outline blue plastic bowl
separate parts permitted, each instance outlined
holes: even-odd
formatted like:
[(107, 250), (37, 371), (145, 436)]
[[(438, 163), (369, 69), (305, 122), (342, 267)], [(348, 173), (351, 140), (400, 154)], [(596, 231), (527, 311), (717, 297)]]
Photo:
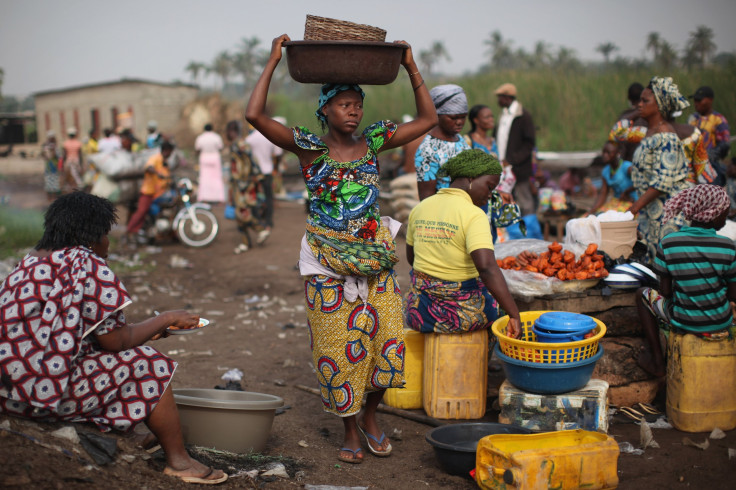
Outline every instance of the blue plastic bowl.
[(589, 316), (577, 313), (558, 311), (553, 311), (541, 314), (534, 323), (535, 327), (542, 331), (555, 334), (570, 333), (580, 333), (584, 334), (596, 327), (595, 321)]
[(506, 377), (511, 384), (524, 391), (539, 394), (559, 394), (577, 390), (585, 386), (590, 379), (596, 363), (603, 354), (603, 347), (599, 345), (598, 352), (591, 357), (583, 360), (566, 363), (538, 363), (518, 360), (507, 356), (500, 351), (500, 347), (497, 343), (494, 350), (495, 355), (501, 360)]
[(552, 333), (538, 328), (535, 324), (532, 328), (532, 330), (536, 337), (536, 341), (548, 343), (560, 343), (584, 340), (585, 336), (589, 331), (576, 332), (570, 333)]

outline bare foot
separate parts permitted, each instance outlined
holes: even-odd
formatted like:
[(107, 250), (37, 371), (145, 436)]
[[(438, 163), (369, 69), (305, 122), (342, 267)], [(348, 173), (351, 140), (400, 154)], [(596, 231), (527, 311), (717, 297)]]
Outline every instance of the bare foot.
[(652, 358), (651, 353), (647, 350), (640, 350), (639, 354), (636, 361), (638, 366), (646, 372), (651, 375), (658, 378), (665, 376), (665, 367), (662, 365), (658, 365)]

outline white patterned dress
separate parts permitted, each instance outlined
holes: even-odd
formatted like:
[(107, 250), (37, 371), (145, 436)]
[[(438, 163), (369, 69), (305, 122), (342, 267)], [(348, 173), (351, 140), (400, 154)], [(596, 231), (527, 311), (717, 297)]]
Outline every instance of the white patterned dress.
[(102, 259), (83, 246), (55, 250), (46, 258), (26, 256), (0, 285), (0, 412), (49, 421), (92, 422), (104, 431), (112, 429), (127, 431), (146, 419), (153, 410), (170, 382), (177, 363), (146, 345), (118, 352), (103, 351), (95, 336), (102, 335), (126, 325), (123, 308), (132, 302), (126, 289)]

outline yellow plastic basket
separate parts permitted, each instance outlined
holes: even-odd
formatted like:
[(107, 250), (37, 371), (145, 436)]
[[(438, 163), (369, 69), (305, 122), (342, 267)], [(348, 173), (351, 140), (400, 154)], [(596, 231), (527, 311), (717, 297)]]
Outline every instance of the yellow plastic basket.
[(505, 316), (498, 319), (492, 324), (492, 330), (498, 339), (499, 345), (502, 352), (511, 358), (523, 361), (542, 363), (564, 363), (582, 360), (589, 358), (596, 354), (598, 350), (598, 342), (606, 334), (606, 325), (597, 319), (592, 317), (598, 326), (594, 329), (595, 335), (590, 338), (579, 341), (560, 343), (545, 343), (536, 341), (536, 336), (532, 330), (533, 325), (537, 318), (548, 311), (530, 311), (520, 313), (522, 334), (520, 339), (515, 339), (505, 334), (509, 318)]

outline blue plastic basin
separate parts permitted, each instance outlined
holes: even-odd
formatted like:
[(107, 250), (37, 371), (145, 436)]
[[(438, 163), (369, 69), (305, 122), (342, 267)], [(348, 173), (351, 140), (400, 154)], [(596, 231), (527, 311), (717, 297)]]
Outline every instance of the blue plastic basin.
[(577, 313), (558, 311), (542, 313), (536, 320), (534, 324), (538, 329), (546, 332), (559, 334), (564, 333), (586, 333), (596, 327), (595, 321), (589, 316)]
[(589, 331), (566, 333), (552, 333), (538, 328), (535, 324), (532, 328), (532, 330), (536, 337), (536, 341), (548, 343), (560, 343), (584, 340), (585, 336)]
[(500, 347), (497, 343), (494, 350), (496, 357), (501, 360), (506, 377), (511, 384), (524, 391), (540, 394), (559, 394), (577, 390), (585, 386), (590, 379), (596, 363), (603, 354), (603, 347), (599, 345), (597, 353), (588, 359), (566, 363), (538, 363), (518, 360), (507, 356), (501, 351)]

